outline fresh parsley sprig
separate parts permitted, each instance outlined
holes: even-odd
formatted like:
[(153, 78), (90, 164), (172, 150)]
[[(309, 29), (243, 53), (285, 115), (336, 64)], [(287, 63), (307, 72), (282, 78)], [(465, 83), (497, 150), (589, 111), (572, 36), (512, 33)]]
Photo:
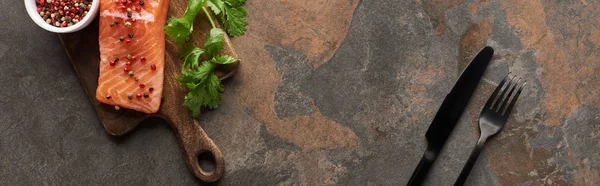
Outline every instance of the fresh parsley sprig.
[[(218, 77), (214, 72), (216, 65), (225, 65), (234, 63), (240, 60), (229, 56), (219, 54), (223, 47), (225, 32), (216, 26), (205, 6), (207, 2), (204, 0), (190, 0), (183, 18), (171, 18), (165, 27), (165, 31), (168, 36), (175, 40), (177, 44), (183, 44), (188, 40), (193, 30), (193, 23), (196, 16), (201, 9), (205, 13), (211, 24), (212, 28), (209, 33), (202, 49), (192, 44), (184, 44), (178, 54), (184, 61), (181, 71), (181, 75), (175, 78), (189, 91), (185, 97), (184, 105), (191, 111), (191, 117), (197, 117), (200, 113), (202, 108), (206, 107), (212, 109), (217, 108), (222, 102), (222, 97), (223, 87)], [(218, 17), (218, 14), (230, 36), (236, 36), (245, 34), (247, 22), (245, 18), (247, 12), (242, 6), (246, 0), (209, 0), (208, 5)]]
[[(178, 55), (184, 59), (184, 63), (181, 71), (181, 75), (176, 78), (188, 91), (186, 95), (184, 104), (191, 112), (191, 117), (197, 117), (201, 112), (201, 108), (206, 107), (212, 109), (217, 108), (222, 103), (222, 97), (223, 87), (219, 79), (214, 72), (216, 65), (225, 65), (237, 62), (238, 59), (225, 55), (218, 55), (223, 46), (224, 31), (219, 28), (212, 28), (207, 38), (203, 48), (199, 48), (192, 44), (185, 44)], [(202, 59), (206, 59), (200, 63), (198, 62)]]

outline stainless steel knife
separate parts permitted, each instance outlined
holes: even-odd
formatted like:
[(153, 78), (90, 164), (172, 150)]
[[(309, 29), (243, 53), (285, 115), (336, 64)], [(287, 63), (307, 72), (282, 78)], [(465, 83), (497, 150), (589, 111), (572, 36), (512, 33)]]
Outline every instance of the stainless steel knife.
[(426, 134), (426, 138), (428, 146), (418, 165), (414, 171), (407, 185), (411, 186), (416, 185), (421, 185), (428, 173), (430, 168), (462, 114), (486, 69), (493, 55), (494, 51), (492, 47), (486, 46), (477, 54), (463, 72), (449, 94), (447, 94), (439, 109), (429, 127)]

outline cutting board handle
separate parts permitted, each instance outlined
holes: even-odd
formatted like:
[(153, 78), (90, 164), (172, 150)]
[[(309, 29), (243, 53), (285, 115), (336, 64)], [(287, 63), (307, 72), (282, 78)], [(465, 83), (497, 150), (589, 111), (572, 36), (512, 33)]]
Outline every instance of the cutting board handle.
[[(192, 171), (196, 177), (205, 182), (215, 182), (223, 176), (225, 167), (222, 153), (213, 141), (208, 136), (204, 130), (200, 126), (199, 122), (194, 119), (187, 119), (186, 121), (176, 120), (167, 117), (170, 123), (177, 135), (179, 140), (184, 157), (188, 166)], [(214, 171), (208, 172), (202, 169), (198, 157), (204, 153), (209, 153), (212, 155), (214, 166)]]

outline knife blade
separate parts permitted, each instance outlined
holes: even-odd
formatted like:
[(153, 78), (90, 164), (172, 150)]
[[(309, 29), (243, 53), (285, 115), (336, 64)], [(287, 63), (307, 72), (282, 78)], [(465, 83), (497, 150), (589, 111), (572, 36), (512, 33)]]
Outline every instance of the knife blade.
[(446, 96), (430, 125), (426, 133), (427, 148), (419, 163), (415, 169), (407, 185), (411, 186), (416, 185), (421, 185), (427, 175), (431, 166), (435, 160), (453, 129), (460, 118), (488, 65), (493, 55), (494, 51), (492, 47), (486, 46), (476, 55), (462, 73), (452, 89)]

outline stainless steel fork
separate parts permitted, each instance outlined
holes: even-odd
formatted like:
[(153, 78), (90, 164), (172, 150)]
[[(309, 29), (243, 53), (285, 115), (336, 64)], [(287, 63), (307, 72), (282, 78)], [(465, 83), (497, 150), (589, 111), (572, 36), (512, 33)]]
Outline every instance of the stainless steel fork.
[[(512, 75), (508, 74), (502, 81), (495, 90), (486, 103), (480, 115), (479, 119), (480, 137), (459, 176), (454, 185), (457, 186), (462, 186), (469, 175), (487, 139), (496, 134), (500, 131), (507, 121), (509, 115), (517, 100), (520, 95), (525, 84), (522, 79), (515, 76), (509, 77)], [(498, 97), (498, 93), (503, 89), (502, 93)], [(513, 95), (516, 89), (518, 91)]]

